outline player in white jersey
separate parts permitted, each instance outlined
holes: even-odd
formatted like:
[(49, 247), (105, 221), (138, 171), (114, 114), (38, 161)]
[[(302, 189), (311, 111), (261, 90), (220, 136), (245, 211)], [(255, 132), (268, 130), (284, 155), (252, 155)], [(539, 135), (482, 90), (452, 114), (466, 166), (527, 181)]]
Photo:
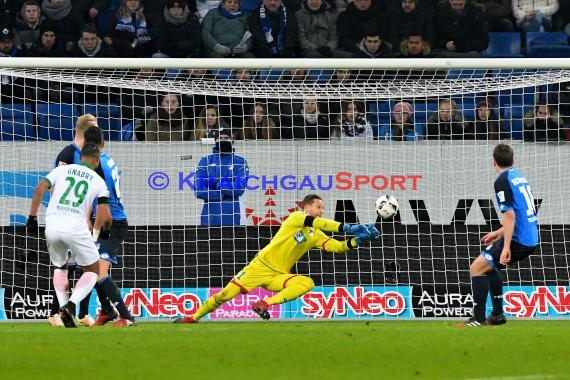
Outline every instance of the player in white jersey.
[[(101, 227), (110, 228), (112, 220), (108, 203), (109, 193), (104, 180), (93, 170), (99, 166), (100, 149), (94, 144), (89, 143), (84, 145), (80, 156), (81, 164), (76, 164), (60, 166), (51, 171), (36, 187), (32, 201), (30, 219), (37, 217), (38, 208), (45, 192), (52, 189), (52, 193), (46, 212), (46, 240), (51, 261), (56, 267), (53, 278), (54, 287), (60, 306), (60, 315), (65, 327), (77, 327), (74, 316), (77, 303), (90, 293), (97, 281), (99, 268), (99, 253), (94, 242)], [(74, 253), (76, 263), (82, 268), (83, 272), (68, 300), (68, 293), (69, 286), (67, 271), (68, 250)], [(98, 200), (96, 217), (92, 236), (87, 223), (94, 200)]]

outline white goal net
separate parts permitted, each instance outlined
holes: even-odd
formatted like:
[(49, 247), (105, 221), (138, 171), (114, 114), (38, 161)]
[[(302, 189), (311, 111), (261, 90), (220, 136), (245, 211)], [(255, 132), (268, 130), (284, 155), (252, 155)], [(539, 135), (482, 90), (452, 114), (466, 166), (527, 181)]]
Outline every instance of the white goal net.
[[(0, 208), (0, 319), (40, 319), (48, 316), (52, 293), (50, 264), (43, 233), (26, 232), (25, 225), (35, 185), (54, 167), (57, 154), (72, 142), (76, 118), (87, 113), (95, 115), (107, 141), (105, 149), (119, 166), (121, 192), (131, 228), (112, 274), (135, 318), (166, 318), (192, 314), (206, 298), (224, 286), (270, 240), (289, 213), (299, 208), (299, 201), (310, 192), (323, 196), (327, 217), (344, 222), (377, 223), (382, 238), (339, 256), (312, 249), (292, 270), (311, 277), (317, 286), (299, 299), (270, 309), (274, 319), (467, 317), (472, 309), (468, 265), (482, 251), (481, 236), (501, 224), (493, 190), (492, 150), (501, 140), (514, 146), (516, 164), (530, 181), (539, 211), (541, 249), (528, 260), (505, 270), (505, 312), (512, 317), (565, 317), (570, 310), (568, 269), (570, 206), (566, 199), (569, 187), (570, 62), (563, 60), (380, 60), (238, 60), (48, 60), (38, 69), (27, 59), (5, 59), (10, 63), (0, 70)], [(231, 135), (234, 153), (248, 163), (228, 170), (211, 163), (198, 170), (200, 160), (212, 153), (220, 133)], [(255, 318), (250, 305), (271, 293), (257, 289), (222, 306), (207, 318)], [(196, 184), (205, 172), (207, 178), (242, 178), (241, 187), (228, 190), (218, 199)], [(400, 211), (393, 221), (380, 221), (374, 210), (375, 199), (388, 192), (399, 200)], [(40, 208), (39, 221), (43, 227), (47, 197)], [(90, 314), (98, 312), (95, 294), (91, 297)]]

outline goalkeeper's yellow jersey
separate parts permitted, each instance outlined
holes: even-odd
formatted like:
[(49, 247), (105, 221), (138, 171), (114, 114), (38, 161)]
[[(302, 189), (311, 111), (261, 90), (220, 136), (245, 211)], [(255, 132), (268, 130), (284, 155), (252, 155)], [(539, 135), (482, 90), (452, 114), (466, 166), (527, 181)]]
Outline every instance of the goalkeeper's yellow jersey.
[(351, 249), (345, 241), (338, 241), (326, 235), (322, 230), (330, 232), (338, 232), (340, 223), (329, 219), (318, 217), (314, 219), (312, 227), (305, 226), (304, 222), (307, 215), (299, 211), (295, 211), (287, 218), (269, 244), (260, 251), (256, 257), (273, 270), (283, 273), (288, 273), (293, 265), (309, 250), (313, 248), (319, 248), (326, 251), (337, 253), (343, 253)]

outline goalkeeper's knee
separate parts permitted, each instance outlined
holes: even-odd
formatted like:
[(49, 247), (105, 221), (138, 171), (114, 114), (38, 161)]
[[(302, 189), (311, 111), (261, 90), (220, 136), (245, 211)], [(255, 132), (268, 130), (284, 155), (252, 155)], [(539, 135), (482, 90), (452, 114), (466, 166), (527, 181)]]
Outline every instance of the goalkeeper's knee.
[(306, 288), (306, 292), (307, 292), (314, 288), (315, 285), (313, 280), (309, 277), (305, 276), (295, 276), (290, 279), (287, 283), (287, 287), (293, 285), (300, 285), (305, 288)]
[(238, 287), (234, 285), (229, 285), (231, 286), (227, 286), (213, 296), (214, 299), (216, 303), (221, 304), (222, 304), (231, 300), (241, 293), (241, 291)]

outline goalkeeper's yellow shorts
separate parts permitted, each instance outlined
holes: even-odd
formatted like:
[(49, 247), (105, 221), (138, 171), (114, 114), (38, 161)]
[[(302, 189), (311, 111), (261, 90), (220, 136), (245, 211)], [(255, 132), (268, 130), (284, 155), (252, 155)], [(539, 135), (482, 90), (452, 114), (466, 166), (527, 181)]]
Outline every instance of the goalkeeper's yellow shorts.
[(257, 258), (254, 258), (251, 262), (240, 271), (231, 281), (231, 283), (239, 287), (242, 293), (247, 293), (253, 289), (259, 287), (261, 287), (273, 292), (278, 292), (285, 288), (288, 280), (298, 275), (287, 273), (282, 273), (272, 269)]

